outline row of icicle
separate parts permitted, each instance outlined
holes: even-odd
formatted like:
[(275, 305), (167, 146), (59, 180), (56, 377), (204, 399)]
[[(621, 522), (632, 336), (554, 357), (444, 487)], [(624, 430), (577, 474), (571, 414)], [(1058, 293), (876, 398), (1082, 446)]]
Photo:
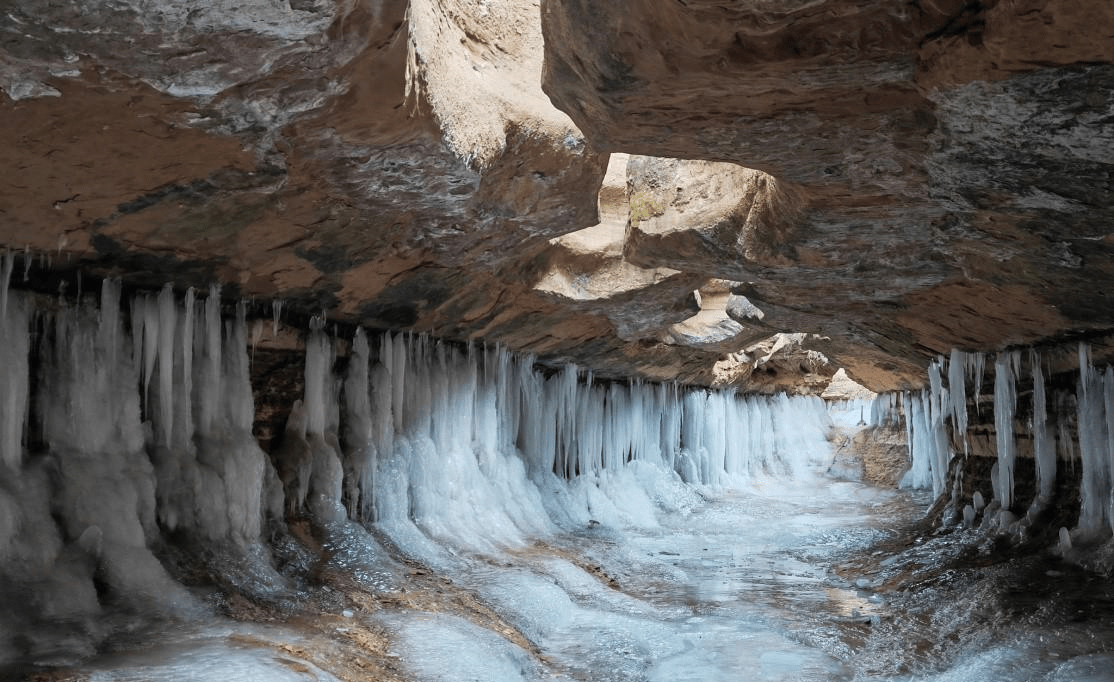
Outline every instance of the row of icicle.
[[(200, 298), (191, 288), (181, 297), (168, 286), (157, 294), (140, 294), (123, 303), (119, 283), (105, 279), (99, 302), (64, 306), (42, 318), (42, 386), (32, 387), (30, 374), (31, 300), (7, 289), (14, 263), (9, 254), (0, 280), (0, 381), (0, 461), (13, 472), (24, 465), (31, 402), (36, 401), (41, 439), (58, 456), (96, 458), (109, 451), (149, 453), (156, 500), (145, 502), (147, 484), (138, 485), (141, 507), (153, 506), (163, 527), (191, 529), (204, 537), (244, 542), (258, 536), (264, 518), (306, 508), (324, 519), (359, 518), (374, 520), (388, 513), (378, 500), (377, 480), (385, 460), (398, 457), (404, 441), (427, 437), (440, 452), (467, 450), (480, 460), (512, 452), (531, 472), (553, 474), (565, 479), (619, 469), (632, 460), (654, 462), (675, 471), (689, 483), (716, 484), (765, 472), (792, 474), (821, 455), (828, 422), (822, 401), (815, 398), (759, 397), (635, 381), (598, 383), (571, 365), (547, 375), (535, 368), (533, 358), (493, 347), (448, 345), (417, 335), (384, 334), (374, 342), (360, 329), (351, 341), (346, 377), (333, 374), (338, 343), (317, 324), (306, 337), (305, 394), (293, 410), (281, 448), (268, 459), (252, 438), (254, 413), (244, 304), (232, 319), (222, 319), (219, 287)], [(136, 472), (148, 465), (122, 461), (120, 471)], [(121, 306), (130, 305), (127, 324)]]
[[(953, 350), (948, 358), (940, 356), (929, 365), (927, 389), (902, 394), (911, 467), (902, 481), (902, 486), (932, 489), (935, 497), (948, 492), (947, 470), (954, 456), (968, 454), (968, 387), (973, 388), (973, 403), (978, 406), (988, 356)], [(1080, 376), (1076, 393), (1076, 433), (1082, 478), (1079, 528), (1088, 531), (1114, 530), (1114, 369), (1099, 370), (1092, 366), (1089, 345), (1080, 342), (1078, 354)], [(1002, 510), (1010, 510), (1016, 503), (1014, 474), (1017, 451), (1015, 424), (1018, 397), (1016, 386), (1022, 374), (1022, 351), (997, 352), (993, 361), (994, 383), (993, 397), (997, 460), (992, 477), (993, 493)], [(1034, 512), (1050, 502), (1056, 485), (1058, 452), (1061, 459), (1072, 460), (1076, 455), (1068, 425), (1061, 423), (1057, 434), (1050, 423), (1044, 364), (1039, 351), (1029, 350), (1027, 359), (1033, 385), (1031, 418), (1026, 426), (1031, 436), (1036, 475)], [(874, 411), (873, 423), (879, 424), (896, 415), (896, 395), (880, 396)], [(963, 452), (954, 452), (948, 429), (962, 441)]]

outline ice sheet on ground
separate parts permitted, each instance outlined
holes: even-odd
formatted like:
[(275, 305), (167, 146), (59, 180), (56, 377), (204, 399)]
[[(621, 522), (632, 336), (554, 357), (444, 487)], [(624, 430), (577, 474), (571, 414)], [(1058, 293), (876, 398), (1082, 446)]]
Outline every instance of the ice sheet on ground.
[(162, 682), (256, 682), (260, 680), (271, 682), (339, 682), (337, 678), (308, 661), (298, 658), (289, 652), (262, 646), (258, 647), (223, 638), (206, 638), (159, 645), (140, 652), (106, 657), (93, 669), (87, 670), (89, 682), (149, 682), (156, 679)]
[[(454, 615), (408, 612), (386, 616), (383, 621), (395, 631), (397, 639), (389, 655), (401, 657), (407, 670), (418, 680), (436, 682), (524, 682), (540, 679), (543, 674), (538, 662), (527, 652), (495, 633)], [(545, 679), (560, 680), (565, 678), (545, 674)]]

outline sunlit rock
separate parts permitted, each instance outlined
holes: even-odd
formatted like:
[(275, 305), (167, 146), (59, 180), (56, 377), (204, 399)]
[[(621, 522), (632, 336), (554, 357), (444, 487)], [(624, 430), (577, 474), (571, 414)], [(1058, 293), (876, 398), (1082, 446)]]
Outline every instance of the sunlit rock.
[(632, 157), (628, 167), (630, 218), (625, 253), (631, 261), (644, 265), (666, 266), (709, 274), (728, 279), (748, 279), (748, 266), (786, 264), (792, 259), (791, 235), (804, 214), (803, 197), (764, 173), (729, 163), (643, 157)]
[(727, 309), (733, 296), (730, 292), (731, 282), (712, 280), (704, 284), (693, 293), (700, 310), (692, 316), (669, 327), (662, 339), (667, 343), (725, 352), (740, 351), (752, 343), (770, 335), (771, 331), (767, 327), (741, 322), (729, 315)]
[(617, 336), (628, 341), (654, 338), (666, 327), (697, 307), (691, 293), (700, 276), (665, 267), (641, 267), (631, 262), (624, 253), (629, 215), (627, 180), (628, 157), (624, 154), (613, 154), (598, 199), (600, 220), (599, 224), (552, 239), (544, 255), (547, 271), (534, 287), (536, 291), (561, 297), (580, 310), (604, 315), (615, 325)]

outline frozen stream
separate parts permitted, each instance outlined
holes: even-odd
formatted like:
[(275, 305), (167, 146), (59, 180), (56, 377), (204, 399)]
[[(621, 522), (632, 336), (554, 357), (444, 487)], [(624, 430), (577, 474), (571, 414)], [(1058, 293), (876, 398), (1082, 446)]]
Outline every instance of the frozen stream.
[[(534, 645), (532, 652), (489, 623), (481, 625), (450, 609), (391, 608), (324, 616), (334, 639), (342, 639), (353, 622), (388, 633), (388, 658), (395, 660), (406, 678), (449, 681), (574, 680), (713, 681), (717, 680), (792, 681), (851, 680), (855, 672), (842, 660), (833, 622), (868, 619), (876, 606), (870, 595), (829, 572), (830, 563), (882, 536), (876, 526), (916, 508), (903, 495), (821, 476), (788, 481), (762, 478), (737, 489), (699, 490), (654, 467), (635, 465), (612, 481), (615, 490), (641, 483), (655, 499), (652, 512), (619, 527), (593, 523), (579, 532), (567, 532), (492, 552), (467, 552), (424, 540), (412, 545), (446, 582), (473, 594)], [(322, 639), (302, 628), (199, 621), (186, 629), (134, 643), (78, 669), (80, 674), (98, 682), (237, 680), (335, 680)], [(398, 564), (354, 523), (335, 527), (335, 560), (372, 587), (407, 590)], [(415, 539), (395, 529), (396, 538)]]
[[(385, 654), (404, 679), (501, 682), (510, 680), (793, 681), (979, 682), (990, 679), (1042, 682), (1097, 682), (1111, 679), (1110, 619), (1057, 625), (1054, 613), (1010, 622), (1005, 612), (991, 617), (997, 626), (974, 614), (1001, 607), (985, 589), (972, 582), (958, 604), (942, 593), (920, 599), (940, 622), (958, 618), (970, 646), (952, 659), (928, 660), (918, 673), (879, 672), (916, 645), (916, 631), (888, 629), (872, 647), (850, 640), (893, 618), (889, 593), (875, 590), (876, 580), (840, 578), (830, 568), (848, 556), (867, 554), (897, 521), (921, 514), (925, 500), (819, 474), (791, 481), (764, 479), (732, 490), (700, 491), (641, 466), (627, 482), (656, 483), (672, 510), (657, 509), (654, 521), (611, 527), (600, 524), (493, 552), (469, 553), (427, 542), (419, 543), (442, 568), (419, 570), (474, 596), (500, 616), (501, 621), (480, 623), (451, 608), (449, 597), (429, 608), (389, 608), (323, 615), (314, 628), (200, 622), (191, 634), (173, 633), (161, 643), (105, 657), (79, 671), (97, 682), (241, 680), (379, 680), (378, 675), (354, 676), (331, 671), (336, 646), (356, 625), (387, 633)], [(406, 592), (408, 585), (387, 586), (405, 571), (353, 523), (336, 532), (337, 558), (366, 584)], [(920, 559), (944, 558), (947, 546), (925, 547)]]
[[(397, 615), (390, 619), (400, 635), (396, 650), (420, 678), (435, 680), (523, 680), (527, 679), (820, 681), (851, 679), (852, 672), (822, 646), (831, 629), (817, 628), (815, 623), (843, 618), (868, 618), (873, 605), (867, 595), (827, 571), (828, 562), (878, 537), (871, 527), (875, 514), (891, 517), (903, 504), (895, 495), (850, 482), (819, 478), (794, 482), (762, 481), (742, 490), (695, 498), (693, 507), (663, 515), (654, 527), (599, 528), (585, 533), (566, 534), (526, 552), (469, 569), (464, 579), (539, 647), (548, 666), (458, 619), (418, 614)], [(574, 565), (563, 556), (582, 557)], [(584, 571), (584, 562), (599, 571)]]

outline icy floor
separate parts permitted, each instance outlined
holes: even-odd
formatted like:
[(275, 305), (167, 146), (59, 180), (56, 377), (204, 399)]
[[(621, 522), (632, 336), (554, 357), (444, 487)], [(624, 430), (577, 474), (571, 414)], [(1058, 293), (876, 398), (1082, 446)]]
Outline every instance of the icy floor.
[[(818, 480), (811, 485), (767, 483), (752, 491), (717, 494), (688, 511), (661, 516), (659, 528), (594, 529), (550, 542), (558, 551), (517, 552), (501, 565), (475, 564), (458, 577), (539, 648), (541, 656), (532, 656), (499, 637), (459, 619), (423, 614), (397, 614), (389, 620), (398, 635), (396, 651), (419, 679), (440, 680), (753, 680), (757, 682), (850, 680), (854, 671), (816, 645), (815, 634), (807, 631), (819, 611), (828, 620), (870, 612), (867, 596), (828, 572), (826, 565), (840, 554), (862, 547), (881, 534), (871, 526), (871, 515), (883, 509), (892, 516), (895, 496), (846, 481)], [(582, 568), (585, 561), (597, 570), (590, 573)], [(564, 557), (581, 557), (575, 565)]]
[[(1068, 628), (1041, 621), (1040, 615), (1008, 616), (996, 594), (975, 583), (953, 604), (951, 595), (917, 595), (909, 602), (926, 611), (895, 618), (888, 601), (896, 596), (882, 592), (871, 577), (839, 577), (832, 565), (887, 535), (897, 520), (919, 515), (925, 507), (899, 493), (883, 492), (857, 483), (820, 478), (807, 483), (765, 482), (752, 490), (711, 495), (687, 511), (660, 516), (658, 528), (597, 528), (563, 536), (531, 550), (472, 564), (456, 576), (538, 647), (534, 656), (495, 633), (456, 617), (413, 612), (392, 614), (385, 621), (396, 637), (393, 652), (415, 678), (423, 680), (528, 680), (821, 682), (876, 680), (890, 682), (983, 682), (988, 679), (1033, 682), (1114, 680), (1114, 630), (1091, 623)], [(959, 633), (973, 634), (971, 641), (932, 641), (933, 653), (911, 658), (903, 655), (931, 632), (949, 640)], [(956, 620), (921, 628), (920, 621)], [(981, 619), (971, 614), (997, 610), (993, 616)], [(895, 663), (898, 659), (916, 661), (912, 668)]]
[[(1039, 612), (1011, 621), (1008, 608), (976, 583), (939, 595), (883, 592), (874, 576), (838, 576), (832, 567), (891, 535), (895, 523), (921, 514), (924, 500), (821, 476), (797, 481), (762, 480), (740, 490), (695, 492), (686, 485), (656, 492), (672, 496), (651, 521), (618, 527), (596, 524), (492, 553), (474, 554), (426, 539), (410, 549), (419, 554), (435, 553), (443, 567), (420, 570), (447, 585), (444, 601), (389, 605), (374, 611), (344, 611), (344, 620), (387, 633), (386, 657), (403, 678), (419, 680), (506, 682), (519, 680), (833, 682), (983, 682), (988, 679), (1045, 682), (1114, 680), (1114, 628), (1095, 629), (1093, 622), (1066, 628), (1041, 621)], [(291, 680), (379, 679), (333, 674), (324, 650), (307, 657), (306, 647), (317, 646), (289, 627), (227, 623), (164, 639), (140, 650), (103, 657), (82, 668), (83, 678), (97, 682)], [(356, 525), (349, 524), (331, 540), (334, 564), (369, 593), (411, 593), (422, 588), (406, 584), (400, 565)], [(923, 655), (912, 669), (893, 664), (902, 651), (927, 646), (916, 637), (942, 637), (942, 633), (960, 634), (970, 642), (928, 642), (949, 656)], [(496, 621), (479, 622), (454, 605), (450, 594), (468, 593), (496, 614)], [(931, 539), (915, 548), (921, 561), (947, 553)], [(333, 625), (315, 631), (335, 631), (338, 642), (347, 628)]]
[(282, 650), (280, 642), (288, 647), (302, 639), (294, 632), (238, 625), (224, 625), (191, 632), (180, 632), (172, 638), (160, 636), (161, 641), (136, 651), (126, 651), (102, 657), (81, 670), (82, 679), (91, 682), (150, 682), (156, 680), (168, 682), (250, 682), (261, 680), (276, 682), (339, 682), (336, 677), (293, 653)]

